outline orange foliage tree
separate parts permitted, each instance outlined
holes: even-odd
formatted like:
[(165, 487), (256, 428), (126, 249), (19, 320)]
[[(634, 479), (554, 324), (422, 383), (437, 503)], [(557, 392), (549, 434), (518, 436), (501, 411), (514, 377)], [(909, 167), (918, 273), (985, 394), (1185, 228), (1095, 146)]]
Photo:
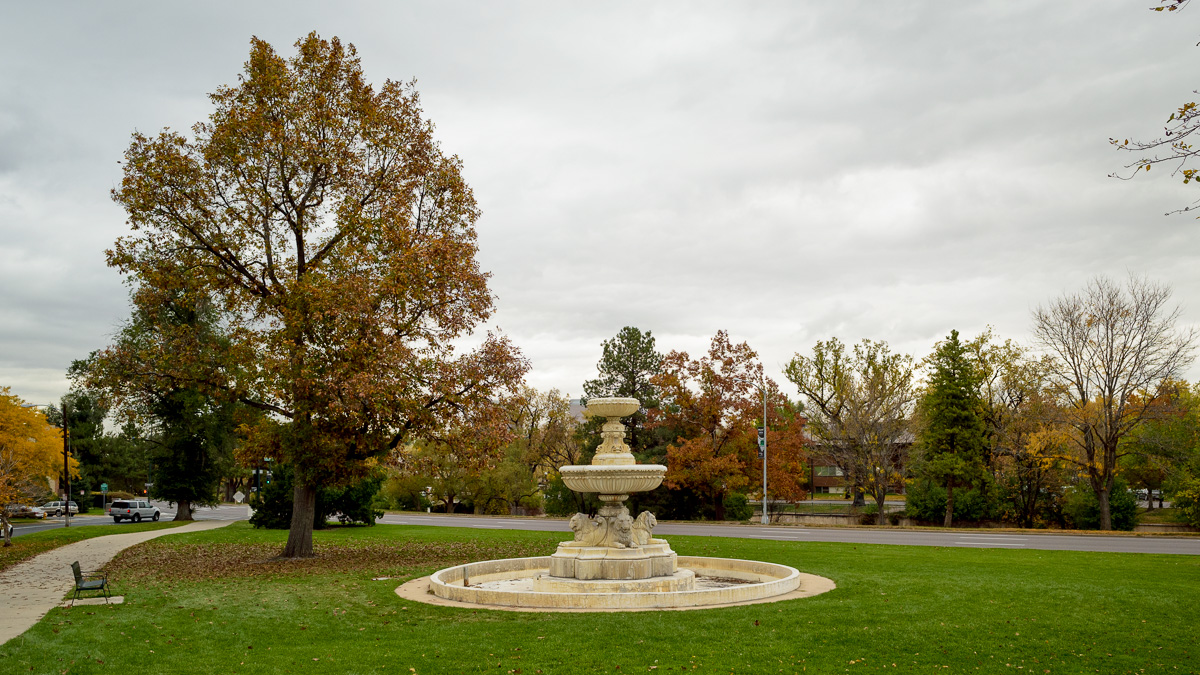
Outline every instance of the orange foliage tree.
[(475, 257), (478, 208), (456, 157), (443, 155), (412, 85), (387, 80), (378, 90), (366, 83), (354, 47), (313, 34), (296, 42), (297, 54), (286, 60), (256, 37), (238, 85), (221, 87), (209, 96), (215, 111), (188, 136), (167, 129), (153, 138), (136, 132), (125, 156), (123, 181), (112, 197), (126, 209), (134, 233), (118, 240), (108, 255), (109, 264), (138, 279), (137, 303), (154, 303), (183, 292), (210, 295), (223, 315), (229, 341), (219, 364), (167, 358), (155, 363), (171, 379), (226, 393), (268, 414), (260, 428), (251, 430), (249, 452), (289, 462), (295, 469), (294, 508), (284, 557), (311, 557), (313, 513), (318, 486), (345, 483), (363, 474), (374, 459), (444, 426), (442, 415), (493, 407), (497, 392), (515, 387), (529, 366), (508, 340), (489, 335), (473, 353), (456, 352), (456, 344), (492, 314), (493, 297)]
[(662, 395), (660, 406), (650, 411), (650, 426), (668, 428), (677, 438), (668, 448), (665, 484), (672, 489), (689, 489), (711, 501), (718, 520), (725, 518), (724, 498), (730, 493), (758, 483), (761, 478), (761, 461), (758, 456), (756, 427), (762, 419), (762, 385), (766, 386), (768, 441), (768, 494), (786, 500), (803, 499), (804, 420), (771, 379), (764, 379), (757, 353), (745, 343), (731, 344), (726, 330), (714, 335), (707, 355), (694, 360), (685, 352), (671, 351), (664, 359), (662, 372), (651, 379)]

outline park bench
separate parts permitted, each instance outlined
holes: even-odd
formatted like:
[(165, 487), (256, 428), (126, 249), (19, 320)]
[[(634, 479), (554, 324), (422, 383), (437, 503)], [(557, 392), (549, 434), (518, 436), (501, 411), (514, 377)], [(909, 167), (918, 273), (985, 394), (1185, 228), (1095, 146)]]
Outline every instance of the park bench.
[(71, 563), (71, 566), (75, 581), (75, 589), (71, 604), (72, 607), (81, 592), (90, 591), (99, 591), (103, 592), (107, 605), (109, 602), (109, 587), (107, 573), (100, 571), (81, 571), (78, 561)]

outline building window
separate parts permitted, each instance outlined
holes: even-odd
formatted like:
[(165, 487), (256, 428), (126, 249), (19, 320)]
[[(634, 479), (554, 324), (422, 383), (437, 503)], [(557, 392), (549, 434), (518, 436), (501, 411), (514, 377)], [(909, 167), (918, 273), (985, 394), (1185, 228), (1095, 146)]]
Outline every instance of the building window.
[(827, 477), (840, 477), (844, 475), (843, 471), (839, 468), (834, 466), (819, 466), (815, 468), (816, 476)]

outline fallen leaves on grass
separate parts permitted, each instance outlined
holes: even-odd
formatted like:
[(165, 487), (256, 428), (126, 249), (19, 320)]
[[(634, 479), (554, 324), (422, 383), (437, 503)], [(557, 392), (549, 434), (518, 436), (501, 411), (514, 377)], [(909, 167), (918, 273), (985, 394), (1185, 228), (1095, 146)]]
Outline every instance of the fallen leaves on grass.
[(123, 552), (106, 567), (111, 575), (122, 579), (175, 580), (203, 580), (219, 578), (319, 574), (461, 564), (468, 561), (546, 555), (552, 552), (552, 547), (542, 542), (408, 542), (350, 542), (315, 546), (315, 558), (278, 560), (279, 544), (257, 544), (227, 543), (174, 545), (152, 541)]

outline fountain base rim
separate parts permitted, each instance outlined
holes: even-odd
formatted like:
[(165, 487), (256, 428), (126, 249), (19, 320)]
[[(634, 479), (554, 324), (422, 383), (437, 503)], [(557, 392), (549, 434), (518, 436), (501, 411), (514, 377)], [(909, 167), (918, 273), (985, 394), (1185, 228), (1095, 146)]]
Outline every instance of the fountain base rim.
[[(744, 585), (683, 591), (619, 593), (551, 593), (531, 591), (505, 591), (477, 587), (477, 584), (496, 579), (534, 578), (548, 572), (549, 556), (469, 563), (441, 570), (433, 575), (406, 583), (395, 591), (404, 598), (434, 604), (471, 608), (497, 609), (515, 611), (633, 611), (698, 609), (794, 599), (824, 593), (836, 587), (832, 580), (802, 572), (787, 566), (748, 560), (679, 556), (679, 566), (701, 574), (736, 578), (748, 581)], [(465, 570), (471, 587), (462, 586), (462, 575)]]

